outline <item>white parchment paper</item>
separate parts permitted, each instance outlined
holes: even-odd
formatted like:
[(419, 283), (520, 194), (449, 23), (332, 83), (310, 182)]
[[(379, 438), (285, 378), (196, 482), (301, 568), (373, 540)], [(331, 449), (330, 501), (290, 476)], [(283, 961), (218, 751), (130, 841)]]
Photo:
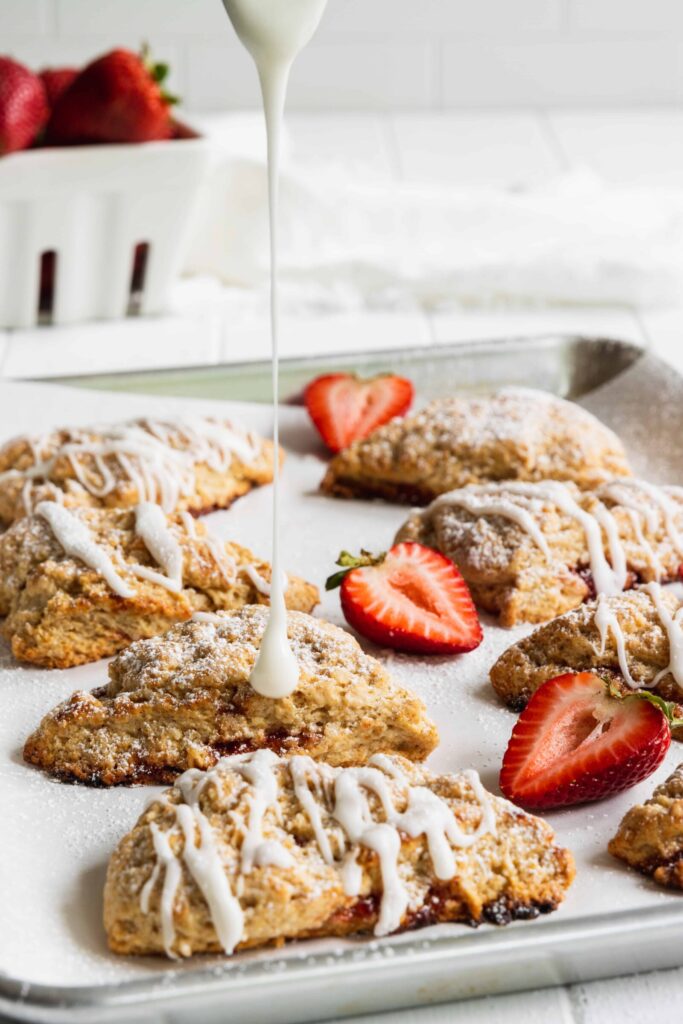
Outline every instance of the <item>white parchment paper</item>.
[[(108, 983), (143, 977), (160, 978), (171, 966), (162, 959), (131, 960), (110, 955), (101, 921), (101, 896), (107, 860), (117, 841), (132, 825), (151, 793), (150, 787), (106, 790), (58, 784), (22, 762), (21, 744), (45, 712), (76, 689), (100, 686), (106, 678), (106, 662), (64, 671), (49, 671), (16, 665), (0, 645), (0, 972), (26, 981), (67, 986)], [(485, 619), (485, 639), (479, 650), (459, 657), (428, 659), (377, 651), (399, 682), (421, 694), (438, 726), (442, 742), (429, 761), (434, 770), (478, 769), (486, 786), (497, 792), (497, 773), (515, 716), (499, 705), (487, 679), (488, 669), (499, 653), (528, 630), (502, 630)], [(316, 490), (324, 470), (324, 458), (302, 409), (282, 409), (282, 441), (289, 453), (283, 476), (284, 564), (322, 587), (341, 548), (385, 550), (407, 511), (378, 503), (342, 502), (320, 496)], [(573, 849), (577, 862), (577, 880), (554, 920), (675, 902), (678, 898), (660, 891), (610, 858), (605, 847), (627, 806), (647, 796), (683, 756), (677, 744), (654, 777), (633, 790), (600, 804), (549, 815), (561, 842)], [(132, 415), (172, 413), (186, 407), (231, 415), (260, 430), (270, 430), (271, 412), (265, 407), (72, 390), (56, 386), (0, 383), (0, 439), (61, 424), (118, 419)], [(271, 488), (262, 488), (209, 519), (211, 529), (269, 555)], [(656, 477), (679, 473), (676, 437), (665, 444), (659, 430), (634, 429), (627, 433), (639, 466), (656, 465)], [(216, 962), (216, 970), (239, 970), (240, 961), (302, 957), (343, 944), (315, 942)], [(639, 401), (626, 402), (615, 383), (586, 403), (611, 423), (634, 413)], [(342, 624), (337, 592), (325, 596), (317, 613)], [(674, 377), (668, 399), (680, 408), (683, 388)], [(371, 955), (379, 943), (363, 940), (354, 944)], [(438, 930), (471, 936), (470, 929), (441, 925)], [(207, 967), (202, 959), (172, 970)], [(544, 928), (545, 920), (512, 928)], [(406, 936), (382, 940), (381, 945), (407, 941)]]

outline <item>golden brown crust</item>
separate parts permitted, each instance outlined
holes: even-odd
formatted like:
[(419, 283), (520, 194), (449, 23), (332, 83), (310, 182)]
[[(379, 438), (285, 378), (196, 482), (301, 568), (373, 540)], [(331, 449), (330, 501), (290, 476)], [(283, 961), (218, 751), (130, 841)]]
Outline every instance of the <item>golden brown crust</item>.
[[(257, 866), (241, 874), (242, 821), (248, 820), (250, 788), (226, 760), (214, 773), (214, 781), (200, 789), (199, 806), (218, 842), (222, 864), (232, 892), (237, 893), (244, 918), (239, 949), (280, 943), (284, 940), (371, 932), (376, 924), (382, 892), (382, 877), (377, 853), (361, 845), (356, 859), (362, 872), (357, 896), (345, 895), (338, 857), (331, 864), (323, 860), (309, 816), (296, 798), (287, 761), (277, 767), (279, 789), (276, 812), (271, 806), (264, 819), (263, 838), (282, 844), (291, 858), (287, 867)], [(483, 831), (471, 847), (455, 847), (457, 870), (450, 882), (436, 879), (424, 834), (412, 839), (400, 832), (399, 875), (409, 894), (408, 908), (401, 921), (401, 930), (442, 921), (505, 923), (514, 918), (530, 918), (558, 907), (575, 874), (571, 853), (556, 846), (550, 825), (491, 795), (496, 831)], [(176, 822), (175, 806), (184, 801), (176, 788), (148, 808), (111, 857), (106, 883), (104, 917), (110, 948), (121, 954), (147, 954), (164, 952), (160, 898), (165, 876), (160, 869), (149, 893), (148, 913), (141, 910), (141, 893), (156, 864), (150, 825), (166, 833), (182, 873), (173, 903), (173, 952), (181, 956), (222, 951), (209, 909), (183, 859), (184, 840)], [(425, 786), (448, 803), (463, 832), (475, 832), (484, 817), (481, 804), (466, 774), (436, 776), (397, 757), (395, 761), (412, 786)], [(321, 766), (328, 781), (316, 793), (325, 829), (332, 827), (334, 771)], [(405, 810), (407, 794), (403, 783), (385, 778), (397, 811)], [(367, 793), (374, 821), (383, 822), (387, 817), (375, 793)]]
[[(128, 423), (80, 428), (63, 428), (38, 437), (21, 436), (10, 440), (0, 447), (0, 527), (6, 526), (28, 514), (42, 500), (59, 500), (68, 507), (125, 508), (149, 499), (163, 505), (167, 512), (187, 510), (195, 514), (225, 508), (254, 487), (271, 482), (273, 473), (273, 446), (271, 441), (237, 430), (228, 421), (194, 418), (186, 424), (183, 420), (168, 422), (143, 419)], [(230, 432), (237, 439), (234, 451), (222, 451), (211, 441), (217, 430)], [(113, 450), (97, 458), (92, 452), (93, 447), (108, 443)], [(118, 435), (132, 430), (132, 440), (121, 443)], [(145, 481), (146, 493), (140, 494), (140, 481)]]
[[(620, 685), (625, 685), (613, 630), (607, 632), (603, 651), (600, 631), (595, 621), (597, 601), (592, 601), (579, 608), (553, 620), (537, 629), (529, 636), (508, 648), (490, 669), (491, 682), (498, 696), (513, 710), (521, 711), (535, 691), (545, 680), (570, 672), (594, 671)], [(683, 717), (683, 694), (669, 671), (653, 686), (655, 677), (669, 665), (670, 655), (668, 636), (661, 623), (652, 599), (647, 592), (636, 589), (625, 594), (603, 599), (610, 611), (614, 613), (623, 633), (629, 671), (635, 682), (677, 705), (676, 717)], [(679, 606), (673, 594), (662, 591), (661, 600), (671, 613)], [(674, 736), (683, 738), (683, 728), (674, 729)]]
[(440, 494), (471, 483), (509, 479), (526, 480), (556, 479), (573, 481), (582, 489), (593, 487), (608, 477), (631, 475), (622, 444), (613, 432), (580, 407), (540, 391), (508, 388), (487, 397), (461, 397), (437, 400), (415, 415), (394, 420), (333, 458), (321, 486), (322, 491), (339, 497), (374, 498), (423, 506)]
[[(0, 537), (0, 616), (5, 616), (1, 629), (17, 659), (52, 668), (67, 668), (114, 654), (136, 639), (158, 635), (176, 623), (186, 621), (197, 611), (233, 610), (248, 604), (267, 602), (263, 592), (270, 580), (270, 566), (244, 547), (212, 538), (203, 523), (191, 521), (191, 534), (180, 516), (168, 516), (168, 527), (183, 551), (183, 587), (177, 594), (158, 583), (134, 576), (128, 567), (135, 564), (159, 570), (135, 529), (135, 510), (74, 509), (72, 514), (87, 526), (97, 545), (119, 564), (122, 576), (134, 591), (132, 597), (119, 597), (98, 572), (66, 554), (45, 520), (37, 515), (21, 519)], [(316, 587), (294, 576), (289, 582), (286, 598), (289, 608), (310, 612), (320, 599)]]
[(643, 874), (651, 876), (656, 883), (667, 888), (683, 890), (683, 763), (657, 788), (646, 802), (635, 806), (628, 811), (620, 823), (617, 833), (608, 844), (609, 852)]
[[(546, 495), (547, 483), (530, 484), (524, 506), (515, 506), (509, 483), (488, 485), (483, 493), (476, 486), (452, 492), (452, 499), (444, 495), (425, 511), (416, 510), (398, 532), (396, 541), (415, 540), (440, 551), (455, 562), (467, 582), (476, 604), (498, 616), (502, 626), (512, 626), (520, 622), (542, 623), (571, 610), (595, 594), (586, 532), (578, 519), (565, 512)], [(667, 519), (650, 492), (636, 490), (637, 482), (629, 479), (627, 488), (617, 480), (594, 491), (580, 491), (570, 483), (563, 489), (583, 511), (592, 515), (606, 508), (611, 514), (624, 554), (627, 569), (626, 588), (658, 578), (664, 581), (678, 579), (681, 558)], [(469, 511), (457, 502), (470, 499), (497, 507), (501, 504), (524, 509), (532, 518), (548, 546), (545, 553), (535, 538), (513, 519), (494, 513)], [(683, 528), (683, 497), (677, 491), (663, 496), (679, 512), (678, 521)], [(600, 522), (604, 551), (609, 552), (609, 538)], [(642, 511), (618, 503), (635, 499)]]
[(289, 614), (289, 635), (301, 669), (299, 687), (288, 697), (275, 700), (259, 695), (248, 683), (266, 620), (266, 610), (253, 605), (238, 612), (175, 627), (164, 636), (134, 643), (110, 664), (108, 685), (93, 693), (79, 691), (48, 714), (25, 744), (24, 758), (60, 778), (98, 785), (169, 782), (190, 767), (207, 768), (225, 754), (264, 747), (305, 752), (337, 764), (361, 763), (376, 752), (395, 752), (417, 760), (425, 758), (438, 743), (438, 735), (420, 699), (393, 684), (380, 662), (364, 653), (354, 638), (337, 627), (301, 613)]

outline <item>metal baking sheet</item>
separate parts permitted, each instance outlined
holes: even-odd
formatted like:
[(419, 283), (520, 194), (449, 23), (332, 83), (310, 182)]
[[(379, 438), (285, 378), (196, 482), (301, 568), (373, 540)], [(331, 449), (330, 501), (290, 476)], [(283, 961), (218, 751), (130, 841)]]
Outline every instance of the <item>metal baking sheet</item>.
[[(109, 955), (101, 923), (101, 892), (108, 855), (150, 796), (150, 788), (99, 790), (57, 784), (21, 762), (21, 744), (44, 712), (75, 689), (100, 685), (106, 670), (104, 662), (60, 672), (18, 667), (0, 646), (0, 876), (3, 890), (0, 935), (0, 1011), (18, 1019), (54, 1022), (95, 1021), (216, 1022), (229, 1018), (244, 1024), (284, 1024), (562, 983), (681, 964), (682, 898), (662, 892), (609, 857), (604, 847), (626, 808), (664, 778), (683, 753), (677, 745), (652, 779), (607, 802), (548, 815), (562, 842), (574, 851), (578, 877), (564, 905), (552, 916), (502, 929), (443, 925), (391, 938), (317, 941), (225, 958), (199, 958), (180, 965), (153, 958), (127, 959)], [(416, 380), (420, 399), (463, 388), (481, 390), (512, 381), (571, 395), (620, 431), (639, 471), (656, 480), (683, 481), (683, 456), (676, 443), (683, 427), (683, 382), (669, 367), (632, 346), (564, 337), (450, 347), (431, 353), (402, 354), (402, 369)], [(450, 659), (424, 659), (375, 650), (398, 680), (422, 695), (439, 728), (442, 743), (429, 761), (437, 771), (476, 766), (487, 786), (496, 791), (497, 770), (515, 717), (497, 703), (486, 676), (494, 657), (528, 629), (503, 630), (485, 618), (485, 643), (474, 653)], [(385, 548), (406, 511), (377, 503), (333, 501), (316, 493), (325, 462), (301, 408), (283, 407), (283, 442), (290, 452), (284, 475), (283, 509), (288, 563), (321, 585), (341, 547)], [(186, 406), (232, 414), (260, 430), (270, 429), (268, 406), (161, 396), (158, 376), (148, 381), (156, 396), (37, 384), (0, 384), (0, 437), (59, 424), (176, 411)], [(268, 551), (270, 495), (266, 487), (210, 518), (211, 528), (263, 552)], [(333, 359), (289, 365), (286, 392), (294, 397), (302, 382)], [(341, 361), (365, 369), (397, 364), (384, 354)], [(337, 594), (326, 595), (319, 613), (341, 624)], [(182, 373), (174, 377), (173, 391), (183, 391)]]

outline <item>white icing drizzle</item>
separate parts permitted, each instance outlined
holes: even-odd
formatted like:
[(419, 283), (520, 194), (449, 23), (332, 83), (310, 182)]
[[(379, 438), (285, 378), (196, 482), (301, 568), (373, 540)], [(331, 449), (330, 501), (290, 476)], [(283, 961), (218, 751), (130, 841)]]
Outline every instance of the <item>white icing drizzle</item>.
[(656, 581), (659, 581), (665, 573), (664, 568), (654, 548), (645, 535), (643, 529), (643, 522), (644, 516), (639, 511), (632, 507), (624, 506), (624, 513), (628, 516), (638, 543), (645, 552), (650, 565), (655, 575)]
[[(60, 445), (49, 458), (42, 458), (41, 453), (49, 444), (48, 437), (29, 442), (35, 462), (23, 470), (11, 469), (0, 474), (0, 480), (18, 477), (23, 480), (22, 498), (27, 514), (32, 511), (32, 495), (35, 482), (46, 483), (59, 459), (67, 459), (78, 482), (89, 494), (101, 499), (113, 492), (122, 476), (136, 488), (138, 500), (156, 502), (167, 512), (174, 511), (181, 497), (194, 493), (197, 464), (204, 464), (218, 473), (228, 469), (234, 455), (244, 463), (256, 461), (260, 451), (250, 436), (240, 433), (229, 425), (207, 418), (185, 417), (171, 423), (146, 419), (122, 424), (92, 426), (72, 431), (70, 440)], [(179, 436), (185, 441), (185, 447), (174, 447)], [(93, 465), (100, 480), (92, 477)], [(113, 465), (119, 469), (119, 476), (113, 472)]]
[[(594, 513), (589, 513), (579, 505), (566, 485), (556, 481), (547, 481), (539, 483), (505, 481), (504, 489), (511, 497), (488, 499), (488, 495), (499, 495), (500, 485), (492, 484), (474, 485), (442, 495), (423, 511), (422, 516), (429, 517), (439, 505), (454, 505), (462, 507), (476, 515), (500, 515), (513, 521), (527, 532), (548, 557), (550, 553), (545, 538), (533, 513), (541, 514), (543, 501), (554, 505), (562, 512), (577, 521), (583, 529), (588, 548), (590, 568), (597, 593), (614, 595), (623, 591), (627, 578), (626, 558), (616, 522), (608, 508), (598, 501)], [(607, 537), (611, 564), (606, 555), (603, 537), (603, 529)]]
[[(156, 865), (164, 869), (164, 878), (160, 901), (160, 914), (163, 944), (166, 954), (172, 959), (177, 958), (172, 949), (175, 938), (174, 913), (175, 898), (181, 878), (181, 868), (170, 844), (169, 835), (159, 829), (153, 821), (150, 826), (154, 848), (157, 859)], [(148, 908), (151, 889), (146, 895), (141, 897), (141, 909), (146, 912), (142, 904), (143, 897)]]
[[(213, 535), (207, 530), (201, 539), (211, 554), (226, 583), (234, 582), (238, 568), (235, 562), (227, 553), (223, 541)], [(196, 527), (196, 522), (193, 516), (187, 511), (181, 511), (179, 515), (188, 537), (193, 540), (200, 540)]]
[(678, 686), (683, 688), (683, 604), (679, 607), (672, 616), (662, 599), (661, 587), (654, 581), (642, 587), (650, 596), (653, 602), (661, 624), (666, 632), (669, 644), (669, 664), (657, 674), (651, 684), (652, 687), (656, 686), (660, 679), (670, 673)]
[[(224, 758), (206, 773), (190, 769), (175, 784), (186, 803), (165, 805), (173, 811), (184, 837), (182, 858), (205, 899), (221, 944), (227, 953), (232, 952), (243, 936), (243, 916), (239, 901), (245, 878), (255, 866), (290, 867), (295, 860), (280, 842), (263, 839), (263, 824), (269, 810), (278, 815), (278, 765), (287, 764), (297, 800), (309, 820), (320, 854), (327, 864), (338, 868), (345, 894), (352, 897), (360, 893), (363, 874), (357, 858), (361, 846), (376, 852), (382, 879), (382, 895), (375, 935), (385, 935), (399, 928), (411, 900), (400, 870), (401, 832), (415, 838), (424, 834), (435, 876), (442, 881), (455, 877), (457, 866), (454, 848), (471, 848), (484, 834), (497, 834), (494, 804), (474, 771), (463, 772), (481, 808), (481, 821), (475, 830), (467, 833), (460, 826), (448, 802), (426, 787), (410, 785), (404, 773), (388, 756), (378, 755), (371, 766), (335, 769), (301, 754), (284, 761), (268, 750)], [(248, 785), (249, 823), (238, 822), (244, 832), (235, 895), (231, 890), (211, 825), (197, 804), (202, 789), (224, 771), (236, 771)], [(156, 867), (165, 868), (161, 905), (161, 917), (165, 948), (170, 955), (174, 940), (173, 906), (179, 878), (168, 858), (171, 844), (158, 841), (163, 834), (151, 823), (157, 862), (141, 893), (141, 910), (148, 912), (151, 892), (159, 877)], [(397, 810), (389, 780), (404, 787), (407, 803), (403, 813)], [(379, 799), (386, 821), (376, 821), (367, 794), (372, 793)], [(326, 827), (322, 815), (332, 820)]]
[(362, 869), (358, 861), (359, 848), (355, 847), (346, 852), (341, 865), (341, 875), (344, 892), (347, 896), (355, 896), (359, 895), (362, 884)]
[(308, 777), (311, 776), (316, 784), (320, 785), (321, 781), (330, 775), (325, 765), (318, 765), (311, 759), (303, 755), (291, 758), (289, 767), (295, 794), (307, 816), (313, 830), (320, 853), (327, 864), (334, 863), (334, 857), (328, 836), (323, 825), (322, 816), (322, 810), (308, 784)]
[(188, 511), (184, 510), (179, 513), (181, 521), (188, 536), (193, 540), (197, 539), (196, 520)]
[(87, 526), (73, 513), (58, 503), (45, 501), (38, 504), (35, 513), (46, 521), (58, 543), (69, 556), (76, 558), (100, 574), (115, 593), (120, 597), (129, 598), (134, 595), (134, 591), (118, 574), (111, 559), (103, 549), (98, 545)]
[[(162, 866), (158, 858), (152, 872), (148, 879), (142, 888), (140, 894), (140, 908), (142, 913), (146, 915), (149, 911), (149, 906), (151, 894), (157, 882)], [(153, 837), (159, 832), (158, 827), (153, 821), (150, 825)]]
[(194, 611), (191, 621), (213, 624), (219, 624), (222, 620), (221, 614), (215, 612)]
[(601, 487), (600, 492), (621, 506), (634, 510), (642, 516), (649, 531), (654, 533), (659, 526), (660, 516), (670, 542), (679, 555), (683, 556), (683, 537), (676, 521), (683, 519), (683, 509), (676, 501), (672, 500), (672, 495), (683, 498), (683, 492), (680, 488), (670, 487), (663, 488), (642, 480), (624, 477), (609, 482)]
[(629, 667), (624, 634), (617, 617), (604, 594), (599, 594), (594, 614), (594, 621), (600, 635), (601, 643), (599, 654), (602, 657), (605, 653), (608, 636), (611, 631), (615, 642), (620, 670), (625, 681), (631, 688), (635, 689), (639, 688), (639, 684), (632, 677)]
[[(489, 498), (488, 494), (498, 494), (495, 485), (472, 485), (465, 488), (457, 489), (439, 496), (426, 508), (419, 513), (424, 520), (429, 519), (438, 507), (455, 505), (476, 516), (497, 515), (514, 522), (531, 537), (549, 560), (551, 556), (549, 546), (540, 526), (529, 509), (532, 505), (533, 499), (520, 494), (516, 503), (500, 496)], [(536, 505), (540, 507), (540, 501)]]
[[(159, 505), (151, 502), (142, 502), (135, 507), (135, 531), (162, 572), (138, 563), (127, 563), (117, 551), (112, 558), (98, 544), (85, 523), (57, 502), (40, 502), (35, 512), (48, 523), (55, 537), (66, 553), (79, 559), (99, 573), (119, 596), (127, 598), (134, 596), (135, 590), (118, 573), (116, 567), (137, 577), (159, 585), (174, 593), (180, 593), (183, 587), (183, 564), (184, 558), (182, 546), (169, 526), (167, 518)], [(235, 579), (238, 567), (225, 550), (224, 544), (219, 538), (208, 535), (201, 537), (226, 583), (230, 583)], [(193, 525), (190, 529), (186, 520), (182, 520), (188, 534), (193, 540), (198, 538), (192, 517), (184, 513)]]
[(148, 502), (142, 502), (135, 507), (135, 530), (152, 557), (163, 570), (165, 576), (139, 565), (130, 566), (133, 572), (160, 584), (169, 590), (179, 593), (183, 585), (183, 552), (180, 544), (169, 528), (166, 515), (158, 505)]
[(238, 568), (236, 562), (230, 557), (225, 549), (224, 541), (210, 534), (207, 529), (207, 532), (201, 539), (205, 544), (225, 582), (229, 584), (233, 582), (237, 575)]
[(668, 674), (672, 675), (677, 685), (683, 689), (683, 603), (672, 615), (663, 599), (663, 592), (659, 583), (652, 581), (639, 589), (649, 595), (652, 601), (661, 625), (667, 635), (669, 650), (669, 663), (657, 673), (653, 680), (648, 684), (636, 681), (631, 674), (629, 667), (624, 633), (615, 612), (610, 606), (604, 595), (599, 595), (594, 614), (594, 621), (601, 638), (600, 656), (604, 655), (609, 631), (613, 636), (617, 651), (619, 668), (627, 685), (633, 689), (656, 687), (659, 681)]
[(249, 875), (254, 865), (263, 866), (271, 864), (284, 868), (294, 863), (291, 855), (279, 842), (264, 840), (262, 828), (266, 812), (277, 803), (278, 791), (278, 783), (274, 770), (279, 763), (279, 758), (271, 750), (266, 749), (256, 751), (249, 760), (236, 764), (235, 768), (252, 787), (252, 791), (249, 797), (249, 819), (241, 850), (241, 872)]
[[(255, 568), (252, 564), (247, 563), (240, 566), (252, 583), (258, 592), (269, 598), (270, 598), (272, 590), (272, 586)], [(281, 582), (284, 589), (288, 588), (289, 580), (287, 574), (281, 571)]]
[(401, 786), (406, 787), (410, 785), (408, 778), (405, 773), (393, 759), (389, 755), (378, 753), (370, 758), (368, 762), (370, 766), (377, 767)]
[(267, 597), (270, 597), (271, 593), (271, 586), (269, 582), (263, 578), (251, 564), (246, 564), (241, 567), (250, 580), (257, 591)]
[(284, 3), (280, 0), (223, 0), (226, 11), (240, 39), (254, 60), (260, 81), (266, 127), (270, 257), (270, 305), (273, 430), (272, 580), (269, 614), (257, 657), (250, 676), (251, 687), (260, 694), (273, 699), (286, 697), (296, 689), (300, 675), (298, 662), (289, 643), (284, 588), (280, 571), (279, 410), (279, 313), (277, 228), (278, 224), (280, 140), (288, 81), (293, 61), (314, 34), (328, 0), (298, 0)]
[[(210, 773), (202, 773), (195, 769), (182, 774), (176, 784), (186, 802), (174, 806), (176, 817), (184, 835), (183, 860), (206, 901), (219, 941), (226, 952), (231, 953), (239, 942), (243, 932), (243, 913), (238, 899), (233, 895), (211, 824), (201, 810), (198, 803), (202, 788), (210, 781)], [(199, 833), (199, 846), (196, 842), (197, 829)]]

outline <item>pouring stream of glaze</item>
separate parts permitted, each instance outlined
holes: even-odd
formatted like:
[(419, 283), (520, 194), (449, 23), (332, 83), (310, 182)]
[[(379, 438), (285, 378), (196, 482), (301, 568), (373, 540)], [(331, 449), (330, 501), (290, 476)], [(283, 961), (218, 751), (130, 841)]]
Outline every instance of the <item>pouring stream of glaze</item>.
[(223, 0), (228, 15), (240, 39), (255, 61), (260, 81), (267, 132), (269, 212), (270, 224), (272, 377), (274, 416), (273, 437), (274, 447), (272, 580), (268, 621), (250, 680), (252, 687), (261, 695), (273, 698), (285, 697), (297, 687), (300, 668), (288, 642), (284, 584), (280, 563), (279, 464), (279, 428), (278, 413), (279, 391), (279, 334), (277, 236), (280, 139), (288, 79), (294, 59), (311, 38), (321, 19), (327, 0)]

